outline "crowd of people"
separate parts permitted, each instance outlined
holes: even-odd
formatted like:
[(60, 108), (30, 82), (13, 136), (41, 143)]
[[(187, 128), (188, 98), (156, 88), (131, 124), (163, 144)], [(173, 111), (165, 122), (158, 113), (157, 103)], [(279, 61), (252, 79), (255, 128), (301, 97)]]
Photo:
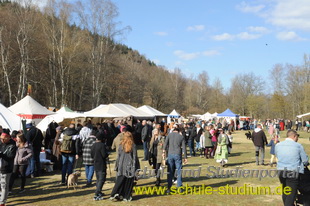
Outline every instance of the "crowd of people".
[[(116, 173), (115, 184), (109, 198), (113, 201), (131, 201), (133, 188), (137, 179), (134, 173), (141, 167), (137, 153), (137, 145), (143, 145), (143, 161), (147, 161), (155, 171), (156, 178), (155, 186), (160, 186), (161, 181), (160, 168), (167, 167), (169, 173), (167, 177), (168, 187), (168, 194), (174, 181), (178, 187), (182, 187), (182, 179), (181, 170), (184, 164), (187, 164), (189, 158), (197, 156), (202, 158), (213, 159), (223, 167), (227, 167), (229, 154), (232, 150), (233, 136), (234, 129), (240, 129), (240, 122), (229, 119), (202, 121), (203, 120), (178, 123), (172, 122), (168, 124), (164, 118), (162, 121), (157, 123), (145, 120), (136, 122), (132, 127), (124, 121), (108, 121), (94, 125), (89, 120), (79, 124), (71, 123), (66, 129), (54, 122), (50, 123), (47, 130), (43, 132), (30, 123), (26, 125), (27, 131), (11, 131), (1, 128), (0, 156), (1, 160), (0, 169), (1, 189), (0, 206), (5, 205), (8, 195), (12, 191), (15, 179), (20, 175), (21, 179), (21, 184), (19, 192), (25, 192), (26, 176), (33, 178), (41, 175), (40, 154), (42, 147), (51, 151), (55, 169), (61, 170), (60, 185), (67, 185), (69, 175), (85, 166), (86, 187), (93, 186), (93, 176), (96, 175), (96, 188), (93, 200), (102, 200), (106, 194), (101, 193), (107, 174), (107, 164), (110, 164), (109, 157), (111, 151), (116, 150), (115, 169)], [(300, 166), (306, 164), (308, 160), (302, 146), (296, 143), (298, 139), (298, 133), (289, 127), (286, 140), (281, 143), (279, 134), (281, 121), (273, 120), (268, 120), (263, 123), (257, 122), (253, 127), (252, 140), (255, 147), (256, 165), (264, 165), (265, 146), (269, 146), (271, 155), (270, 165), (273, 166), (275, 162), (280, 171), (288, 165), (289, 170), (293, 167), (284, 156), (292, 151), (282, 152), (287, 139), (292, 139), (295, 143), (290, 142), (299, 152), (294, 151), (293, 158)], [(287, 185), (297, 188), (296, 182), (288, 178), (280, 179), (282, 185)], [(269, 144), (263, 128), (265, 126), (270, 136)], [(291, 201), (291, 197), (284, 197), (283, 201)], [(176, 171), (177, 177), (173, 177), (175, 173), (169, 171)], [(27, 169), (29, 164), (28, 174)]]

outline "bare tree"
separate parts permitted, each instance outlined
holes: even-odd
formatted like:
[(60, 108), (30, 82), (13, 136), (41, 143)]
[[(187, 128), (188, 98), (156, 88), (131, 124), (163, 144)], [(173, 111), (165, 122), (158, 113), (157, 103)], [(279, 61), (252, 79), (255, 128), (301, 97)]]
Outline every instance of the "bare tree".
[(0, 26), (0, 46), (1, 64), (1, 68), (4, 74), (4, 78), (5, 78), (8, 90), (9, 98), (9, 104), (12, 105), (12, 94), (10, 78), (10, 74), (12, 71), (12, 69), (10, 73), (8, 66), (10, 55), (10, 42), (9, 38), (5, 40), (4, 40), (3, 36), (5, 28), (2, 26)]

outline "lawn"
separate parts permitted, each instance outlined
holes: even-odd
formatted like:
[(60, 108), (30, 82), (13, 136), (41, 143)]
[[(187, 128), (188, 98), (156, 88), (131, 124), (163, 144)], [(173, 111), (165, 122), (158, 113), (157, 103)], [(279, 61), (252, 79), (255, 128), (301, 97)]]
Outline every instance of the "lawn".
[[(108, 198), (114, 184), (115, 175), (113, 168), (116, 153), (112, 153), (111, 158), (112, 178), (108, 168), (107, 175), (107, 181), (103, 188), (106, 199), (98, 202), (92, 199), (95, 191), (95, 187), (89, 188), (83, 187), (86, 183), (84, 169), (77, 190), (69, 189), (58, 184), (61, 178), (60, 172), (46, 173), (40, 177), (32, 179), (27, 179), (26, 188), (26, 193), (18, 194), (18, 190), (19, 180), (15, 182), (15, 187), (8, 200), (8, 205), (23, 205), (44, 206), (48, 205), (59, 206), (64, 205), (68, 206), (79, 205), (124, 205), (170, 205), (245, 205), (282, 205), (281, 195), (221, 195), (215, 192), (211, 195), (183, 195), (179, 194), (175, 195), (141, 195), (133, 194), (133, 201), (129, 203), (117, 202), (111, 202)], [(213, 159), (208, 159), (197, 157), (192, 157), (188, 159), (188, 164), (183, 167), (185, 169), (198, 169), (200, 165), (202, 168), (200, 177), (187, 177), (183, 178), (183, 185), (187, 184), (190, 186), (198, 186), (202, 185), (211, 186), (215, 190), (222, 186), (242, 186), (245, 184), (256, 187), (261, 186), (268, 186), (274, 189), (280, 185), (278, 178), (267, 177), (260, 180), (256, 177), (250, 178), (224, 177), (226, 178), (208, 178), (206, 174), (212, 174), (206, 170), (211, 166), (219, 167), (219, 164)], [(243, 131), (238, 131), (233, 134), (234, 139), (233, 144), (233, 149), (228, 161), (228, 167), (224, 171), (236, 169), (238, 166), (242, 169), (275, 169), (269, 166), (256, 166), (255, 161), (255, 153), (252, 141), (246, 139)], [(310, 154), (310, 142), (309, 140), (310, 134), (301, 131), (299, 141), (303, 145), (307, 153)], [(155, 178), (148, 178), (138, 180), (137, 186), (154, 186), (155, 182)], [(265, 163), (268, 163), (270, 158), (270, 148), (266, 148)], [(147, 162), (141, 162), (141, 168), (150, 167)], [(281, 141), (285, 140), (285, 132), (281, 132)], [(138, 153), (141, 160), (143, 150), (139, 149)], [(166, 177), (162, 181), (162, 186), (166, 186)]]

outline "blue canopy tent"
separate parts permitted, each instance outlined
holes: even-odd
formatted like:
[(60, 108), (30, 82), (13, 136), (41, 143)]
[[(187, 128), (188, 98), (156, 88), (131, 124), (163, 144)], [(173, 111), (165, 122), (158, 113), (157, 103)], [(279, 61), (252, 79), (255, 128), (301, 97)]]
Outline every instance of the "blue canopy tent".
[(219, 117), (235, 117), (235, 118), (240, 116), (234, 113), (229, 109), (226, 110), (224, 112), (217, 115)]
[(234, 125), (236, 130), (236, 119), (240, 116), (234, 113), (229, 109), (227, 109), (222, 113), (218, 114), (217, 117), (222, 118), (230, 118), (234, 119), (235, 124)]

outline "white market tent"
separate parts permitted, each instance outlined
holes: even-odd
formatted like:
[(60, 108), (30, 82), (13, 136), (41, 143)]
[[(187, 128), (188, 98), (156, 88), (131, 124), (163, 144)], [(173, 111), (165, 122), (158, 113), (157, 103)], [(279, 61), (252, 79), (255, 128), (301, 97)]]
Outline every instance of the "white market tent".
[(22, 128), (21, 118), (19, 117), (8, 109), (4, 105), (0, 104), (0, 124), (2, 127), (3, 128), (7, 128), (11, 130), (11, 131), (16, 130), (21, 130)]
[(48, 127), (48, 125), (52, 122), (60, 123), (66, 120), (69, 120), (82, 117), (83, 118), (86, 116), (82, 113), (73, 112), (72, 110), (67, 107), (63, 107), (54, 114), (46, 116), (42, 121), (41, 120), (37, 126), (41, 131), (45, 131)]
[(73, 112), (73, 110), (72, 110), (68, 107), (67, 106), (63, 106), (63, 107), (56, 112), (56, 113), (60, 113)]
[(140, 107), (137, 109), (143, 112), (150, 114), (148, 115), (157, 116), (166, 116), (168, 115), (161, 112), (150, 106), (146, 105)]
[(29, 120), (37, 125), (42, 119), (48, 115), (53, 114), (55, 113), (51, 111), (44, 107), (39, 103), (31, 97), (28, 95), (10, 107), (9, 108), (13, 113), (21, 117), (22, 118)]
[(87, 112), (85, 112), (83, 113), (87, 115), (88, 113), (93, 114), (93, 112), (98, 110), (109, 105), (105, 104), (100, 104), (99, 106)]
[(174, 109), (168, 116), (171, 118), (179, 118), (182, 116)]
[(303, 118), (305, 116), (309, 116), (310, 114), (310, 113), (304, 113), (306, 114), (297, 115), (297, 118)]
[(216, 113), (216, 112), (212, 114), (208, 112), (204, 114), (200, 117), (200, 119), (205, 120), (209, 120), (217, 117), (218, 113)]
[(153, 117), (153, 116), (138, 109), (130, 105), (126, 104), (110, 104), (105, 106), (94, 109), (88, 112), (84, 113), (86, 117), (97, 117), (108, 118), (127, 117), (131, 116), (135, 117), (139, 117), (141, 118), (144, 117)]

